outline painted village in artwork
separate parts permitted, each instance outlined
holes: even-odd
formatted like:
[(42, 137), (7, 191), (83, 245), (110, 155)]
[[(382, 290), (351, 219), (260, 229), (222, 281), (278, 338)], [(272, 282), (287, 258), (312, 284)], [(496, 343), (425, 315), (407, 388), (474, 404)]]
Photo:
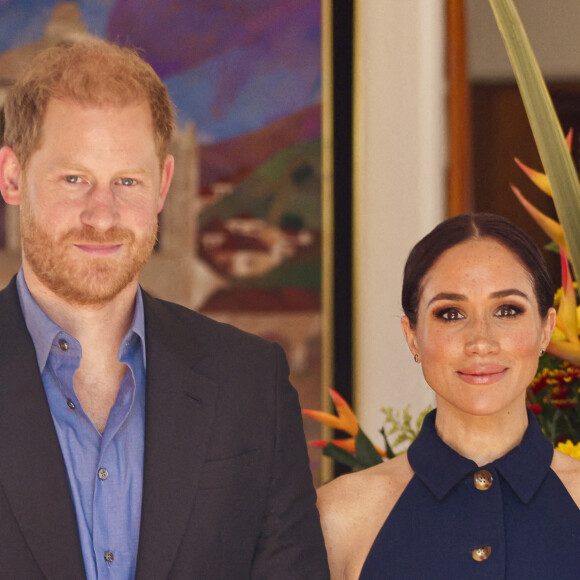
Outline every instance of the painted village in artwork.
[[(184, 17), (173, 22), (175, 46), (181, 47), (174, 59), (168, 45), (157, 45), (159, 35), (146, 31), (165, 19), (163, 2), (148, 2), (152, 11), (146, 16), (134, 0), (104, 0), (101, 13), (95, 14), (94, 1), (54, 2), (27, 0), (0, 7), (0, 21), (12, 25), (12, 42), (0, 47), (0, 109), (10, 85), (38, 50), (61, 41), (97, 35), (138, 46), (167, 85), (178, 109), (178, 127), (170, 149), (176, 160), (176, 173), (160, 223), (158, 246), (140, 281), (147, 291), (280, 343), (289, 357), (292, 381), (298, 390), (303, 408), (319, 408), (321, 395), (321, 197), (320, 2), (309, 0), (249, 0), (247, 16), (227, 14), (228, 1), (175, 2), (194, 24), (210, 6), (222, 6), (222, 20), (216, 20), (213, 40), (199, 25), (200, 45), (186, 47), (179, 40), (197, 33), (183, 28)], [(18, 209), (3, 205), (0, 209), (0, 283), (3, 287), (19, 267)], [(14, 27), (30, 22), (26, 10), (36, 14), (35, 28), (15, 35)], [(308, 52), (316, 50), (310, 64), (294, 48), (300, 39)], [(221, 29), (236, 16), (249, 31)], [(282, 22), (288, 22), (293, 10), (297, 30), (275, 28)], [(276, 70), (270, 52), (284, 60), (287, 70)], [(318, 427), (308, 424), (307, 438), (319, 438)], [(260, 51), (270, 54), (267, 61), (260, 65)], [(255, 41), (245, 51), (241, 48), (249, 37)], [(263, 18), (251, 17), (259, 6)], [(313, 454), (315, 472), (320, 457)], [(202, 105), (191, 105), (198, 95)], [(219, 35), (227, 45), (216, 44)], [(278, 107), (268, 113), (268, 107), (274, 103)], [(214, 79), (209, 88), (207, 78)]]

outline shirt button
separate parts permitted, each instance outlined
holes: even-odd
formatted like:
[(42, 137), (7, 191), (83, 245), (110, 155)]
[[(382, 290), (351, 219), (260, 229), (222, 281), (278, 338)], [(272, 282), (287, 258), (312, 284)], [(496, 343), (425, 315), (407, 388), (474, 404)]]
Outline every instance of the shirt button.
[(111, 551), (105, 551), (104, 555), (104, 559), (108, 562), (110, 563), (114, 561), (114, 553)]
[(75, 410), (76, 408), (76, 407), (73, 401), (69, 399), (68, 401), (67, 399), (67, 405), (70, 409)]
[(472, 550), (471, 554), (473, 559), (478, 562), (482, 562), (486, 560), (490, 557), (492, 550), (491, 546), (487, 545), (482, 547), (478, 548)]
[(98, 476), (100, 480), (105, 480), (107, 479), (109, 475), (107, 469), (103, 468), (100, 468), (98, 471)]
[(68, 342), (65, 340), (61, 339), (58, 344), (61, 351), (66, 352), (69, 348)]
[(493, 482), (493, 476), (488, 470), (484, 469), (479, 469), (474, 475), (473, 482), (474, 480), (474, 485), (477, 490), (483, 491), (487, 490), (492, 486)]

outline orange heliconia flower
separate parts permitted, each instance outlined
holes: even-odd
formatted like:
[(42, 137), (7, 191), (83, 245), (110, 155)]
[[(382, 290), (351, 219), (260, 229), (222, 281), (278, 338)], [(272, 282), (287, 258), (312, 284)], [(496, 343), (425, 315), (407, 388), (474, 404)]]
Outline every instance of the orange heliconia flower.
[(307, 416), (333, 428), (344, 431), (354, 437), (357, 435), (359, 428), (358, 422), (351, 408), (341, 395), (333, 389), (329, 387), (329, 391), (338, 415), (339, 416), (324, 412), (313, 410), (303, 410), (302, 413)]

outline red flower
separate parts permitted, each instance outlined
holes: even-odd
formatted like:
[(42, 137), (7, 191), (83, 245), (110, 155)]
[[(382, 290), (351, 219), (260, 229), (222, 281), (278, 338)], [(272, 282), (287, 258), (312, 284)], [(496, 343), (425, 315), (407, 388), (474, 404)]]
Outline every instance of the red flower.
[(541, 411), (543, 406), (537, 403), (532, 403), (534, 404), (529, 404), (528, 407), (535, 415), (538, 415)]
[(530, 386), (533, 393), (537, 394), (548, 385), (548, 382), (551, 378), (550, 370), (548, 368), (544, 367), (540, 373), (535, 377)]

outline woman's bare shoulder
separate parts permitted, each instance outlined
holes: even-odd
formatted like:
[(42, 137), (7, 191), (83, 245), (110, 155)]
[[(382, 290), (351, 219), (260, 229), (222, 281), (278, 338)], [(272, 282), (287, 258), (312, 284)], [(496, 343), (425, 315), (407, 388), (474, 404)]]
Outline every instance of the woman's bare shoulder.
[(580, 508), (580, 460), (574, 458), (568, 455), (556, 450), (552, 462), (551, 466), (553, 470), (562, 482), (579, 508)]
[(404, 488), (413, 474), (405, 453), (379, 465), (360, 471), (342, 476), (321, 487), (318, 491), (319, 502), (330, 508), (339, 509), (349, 509), (353, 504), (366, 503), (369, 497), (375, 495), (383, 496), (392, 493), (396, 493), (401, 484)]
[(318, 506), (330, 564), (332, 578), (358, 578), (368, 552), (375, 538), (387, 517), (412, 477), (413, 473), (405, 453), (377, 466), (358, 472), (342, 476), (321, 487), (318, 491)]

